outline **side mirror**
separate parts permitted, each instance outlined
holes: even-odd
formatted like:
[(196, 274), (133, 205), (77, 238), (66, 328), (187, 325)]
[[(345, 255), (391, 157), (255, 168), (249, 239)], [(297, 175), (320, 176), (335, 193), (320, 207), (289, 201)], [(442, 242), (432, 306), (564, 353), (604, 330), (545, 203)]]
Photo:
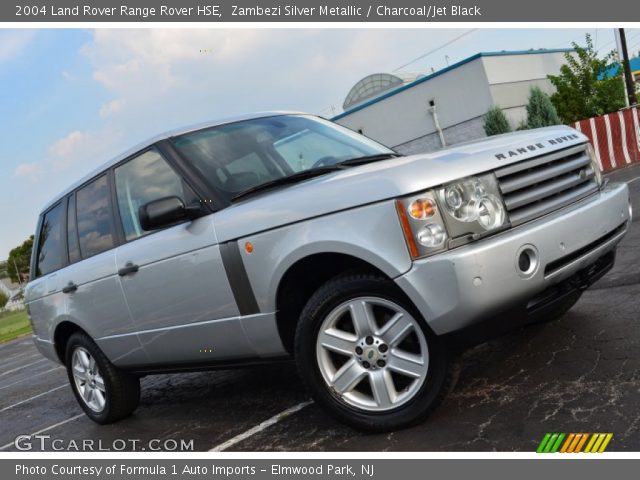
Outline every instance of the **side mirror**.
[(152, 201), (139, 207), (139, 216), (140, 224), (143, 230), (148, 231), (154, 230), (178, 223), (196, 218), (200, 212), (200, 206), (185, 206), (182, 200), (175, 196), (171, 196)]

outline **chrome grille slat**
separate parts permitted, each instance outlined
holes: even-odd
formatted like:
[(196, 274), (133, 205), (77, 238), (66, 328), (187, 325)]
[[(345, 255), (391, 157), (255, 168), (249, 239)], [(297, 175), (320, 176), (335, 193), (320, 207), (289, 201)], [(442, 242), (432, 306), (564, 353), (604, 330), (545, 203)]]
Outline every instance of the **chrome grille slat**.
[(527, 207), (516, 210), (510, 217), (512, 224), (517, 225), (549, 213), (571, 203), (573, 203), (585, 197), (594, 192), (597, 188), (594, 180), (587, 184), (556, 197), (551, 201), (534, 203)]
[(539, 168), (530, 173), (525, 171), (514, 175), (500, 181), (500, 188), (503, 193), (509, 193), (523, 188), (572, 171), (580, 168), (589, 165), (591, 160), (587, 155), (585, 155), (565, 162), (555, 162), (545, 168)]
[(505, 204), (507, 209), (511, 210), (558, 193), (591, 180), (595, 176), (593, 171), (590, 167), (586, 176), (582, 178), (579, 173), (571, 173), (540, 185), (540, 186), (514, 193), (505, 200)]
[(582, 144), (543, 156), (513, 164), (496, 170), (495, 172), (511, 224), (515, 226), (534, 219), (575, 202), (597, 191), (598, 186), (595, 180), (595, 173), (591, 165), (591, 159), (586, 150), (588, 145)]

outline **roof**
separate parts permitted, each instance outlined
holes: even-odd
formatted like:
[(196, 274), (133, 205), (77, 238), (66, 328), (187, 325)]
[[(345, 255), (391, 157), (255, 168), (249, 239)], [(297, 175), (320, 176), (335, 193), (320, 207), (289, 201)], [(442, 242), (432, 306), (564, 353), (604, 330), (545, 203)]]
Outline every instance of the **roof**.
[(41, 211), (45, 211), (61, 199), (82, 185), (114, 165), (139, 151), (144, 149), (162, 140), (198, 130), (241, 121), (259, 118), (289, 114), (299, 114), (302, 112), (280, 111), (249, 113), (233, 116), (196, 124), (190, 126), (174, 129), (148, 139), (114, 157), (97, 168), (74, 183), (52, 199)]
[(574, 49), (568, 48), (562, 49), (544, 49), (516, 51), (482, 52), (478, 53), (433, 73), (419, 78), (411, 82), (387, 91), (381, 95), (370, 100), (359, 104), (333, 117), (331, 120), (336, 121), (342, 118), (399, 93), (406, 90), (428, 81), (443, 74), (456, 69), (466, 64), (483, 57), (493, 57), (538, 54), (563, 53), (574, 51)]

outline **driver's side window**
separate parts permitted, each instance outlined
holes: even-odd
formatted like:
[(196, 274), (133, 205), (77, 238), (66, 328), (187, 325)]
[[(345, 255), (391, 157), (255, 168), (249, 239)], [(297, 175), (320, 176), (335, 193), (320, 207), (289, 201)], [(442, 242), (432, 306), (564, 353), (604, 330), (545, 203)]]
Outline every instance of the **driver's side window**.
[(115, 169), (116, 195), (125, 238), (128, 241), (135, 239), (148, 233), (141, 228), (138, 213), (140, 206), (152, 201), (171, 196), (179, 197), (186, 204), (190, 203), (195, 199), (195, 195), (159, 153), (154, 150), (148, 150)]

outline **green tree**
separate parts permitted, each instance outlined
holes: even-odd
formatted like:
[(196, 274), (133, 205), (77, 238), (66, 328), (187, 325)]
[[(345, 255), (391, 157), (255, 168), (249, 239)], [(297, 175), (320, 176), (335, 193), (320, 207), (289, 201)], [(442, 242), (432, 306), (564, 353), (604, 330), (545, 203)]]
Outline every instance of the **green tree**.
[(9, 299), (8, 298), (3, 292), (0, 292), (0, 309), (1, 309), (5, 306)]
[(614, 50), (600, 59), (594, 48), (591, 36), (586, 34), (586, 46), (580, 46), (573, 42), (574, 52), (566, 52), (565, 57), (566, 63), (561, 67), (559, 75), (549, 75), (548, 78), (557, 90), (551, 97), (551, 101), (555, 107), (559, 116), (564, 123), (571, 123), (575, 121), (616, 111), (624, 107), (624, 88), (621, 79), (622, 70), (618, 68), (615, 75), (607, 74), (608, 68), (618, 60)]
[[(7, 261), (8, 267), (8, 272), (12, 282), (19, 282), (18, 273), (15, 266), (23, 276), (29, 275), (30, 260), (34, 237), (32, 234), (28, 239), (24, 241), (21, 245), (11, 250)], [(20, 281), (24, 280), (23, 277)]]
[(484, 129), (487, 136), (491, 136), (511, 132), (511, 127), (504, 113), (500, 107), (494, 106), (484, 115)]
[(532, 87), (530, 90), (529, 100), (526, 108), (527, 112), (527, 128), (531, 129), (557, 125), (562, 123), (553, 104), (552, 103), (549, 96), (538, 87)]
[(8, 266), (6, 261), (0, 261), (0, 279), (5, 278), (7, 278), (9, 275), (8, 270)]

